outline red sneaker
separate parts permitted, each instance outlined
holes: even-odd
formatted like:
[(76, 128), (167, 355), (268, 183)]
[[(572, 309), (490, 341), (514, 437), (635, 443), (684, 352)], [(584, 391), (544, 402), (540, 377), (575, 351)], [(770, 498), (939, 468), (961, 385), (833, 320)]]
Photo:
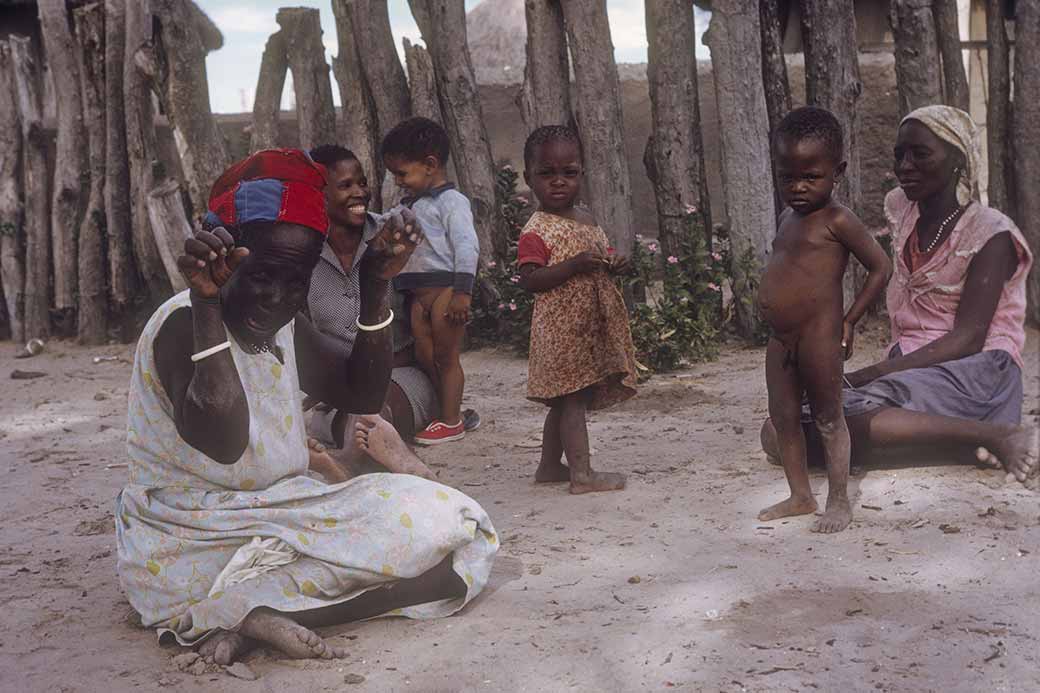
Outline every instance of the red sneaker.
[(434, 421), (422, 431), (416, 434), (414, 440), (415, 444), (427, 446), (459, 440), (465, 437), (465, 432), (464, 423), (460, 420), (456, 425), (449, 425), (440, 421)]

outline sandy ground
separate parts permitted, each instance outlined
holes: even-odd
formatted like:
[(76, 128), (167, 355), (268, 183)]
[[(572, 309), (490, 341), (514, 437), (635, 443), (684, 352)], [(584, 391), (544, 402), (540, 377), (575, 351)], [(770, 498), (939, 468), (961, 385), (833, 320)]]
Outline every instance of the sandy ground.
[[(1003, 482), (1003, 474), (963, 465), (869, 467), (853, 471), (855, 522), (846, 533), (825, 537), (809, 533), (810, 517), (762, 524), (754, 514), (787, 492), (782, 472), (765, 464), (756, 435), (765, 410), (763, 351), (729, 348), (719, 361), (651, 380), (629, 404), (595, 416), (591, 428), (598, 467), (631, 473), (625, 493), (570, 497), (562, 487), (531, 484), (543, 409), (523, 400), (526, 362), (490, 350), (467, 354), (468, 405), (478, 407), (486, 424), (464, 441), (425, 454), (444, 480), (484, 503), (504, 540), (489, 589), (457, 617), (427, 622), (388, 619), (330, 629), (326, 634), (351, 655), (334, 663), (292, 662), (261, 651), (246, 658), (258, 681), (245, 681), (218, 670), (197, 676), (176, 667), (177, 647), (157, 645), (154, 633), (139, 629), (115, 577), (113, 500), (126, 475), (124, 451), (126, 397), (132, 348), (116, 346), (90, 350), (56, 342), (37, 358), (15, 362), (10, 343), (0, 345), (0, 592), (0, 689), (7, 691), (121, 691), (126, 690), (301, 691), (628, 691), (674, 689), (694, 691), (1040, 691), (1040, 503), (1036, 494)], [(1037, 421), (1037, 336), (1030, 332), (1026, 408)], [(860, 342), (854, 367), (880, 355), (881, 330), (876, 325)], [(14, 368), (46, 372), (46, 377), (22, 382), (8, 379)], [(826, 479), (817, 472), (813, 482), (823, 491)], [(115, 356), (119, 360), (93, 363), (94, 356)]]

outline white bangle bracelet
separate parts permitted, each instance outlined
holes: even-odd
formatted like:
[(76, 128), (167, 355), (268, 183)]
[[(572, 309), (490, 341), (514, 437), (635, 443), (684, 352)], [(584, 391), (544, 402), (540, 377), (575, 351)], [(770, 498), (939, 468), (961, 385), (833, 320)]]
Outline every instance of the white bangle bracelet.
[(395, 316), (393, 311), (391, 308), (389, 312), (389, 317), (382, 322), (375, 325), (365, 325), (360, 322), (360, 315), (356, 320), (356, 325), (359, 330), (369, 332), (374, 332), (379, 331), (389, 326), (393, 321)]
[(197, 362), (231, 347), (230, 341), (226, 341), (222, 343), (192, 355), (190, 360), (193, 362)]

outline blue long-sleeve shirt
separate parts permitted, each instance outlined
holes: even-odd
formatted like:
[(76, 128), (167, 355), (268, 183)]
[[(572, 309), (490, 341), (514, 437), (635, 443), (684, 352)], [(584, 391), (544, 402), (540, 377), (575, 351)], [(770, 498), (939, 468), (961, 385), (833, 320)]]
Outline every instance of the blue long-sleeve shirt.
[(402, 271), (394, 280), (395, 287), (400, 290), (430, 287), (451, 287), (460, 292), (471, 294), (478, 262), (479, 246), (470, 201), (450, 183), (430, 190), (417, 198), (403, 200), (403, 204), (410, 207), (416, 216), (425, 235), (425, 240), (418, 246)]

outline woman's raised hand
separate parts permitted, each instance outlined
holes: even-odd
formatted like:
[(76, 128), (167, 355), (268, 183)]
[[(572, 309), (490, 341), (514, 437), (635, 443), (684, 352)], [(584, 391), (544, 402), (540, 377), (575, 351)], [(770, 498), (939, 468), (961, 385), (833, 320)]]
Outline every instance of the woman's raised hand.
[(219, 294), (220, 288), (226, 283), (242, 260), (249, 254), (248, 248), (235, 247), (234, 240), (228, 231), (222, 227), (217, 227), (209, 231), (200, 231), (193, 237), (186, 240), (184, 246), (184, 253), (177, 260), (178, 268), (192, 292), (203, 298), (216, 298)]
[(405, 208), (388, 216), (380, 231), (369, 243), (363, 260), (369, 271), (374, 272), (379, 279), (388, 280), (397, 275), (403, 268), (419, 243), (421, 243), (424, 237), (421, 227), (413, 212), (409, 209)]

